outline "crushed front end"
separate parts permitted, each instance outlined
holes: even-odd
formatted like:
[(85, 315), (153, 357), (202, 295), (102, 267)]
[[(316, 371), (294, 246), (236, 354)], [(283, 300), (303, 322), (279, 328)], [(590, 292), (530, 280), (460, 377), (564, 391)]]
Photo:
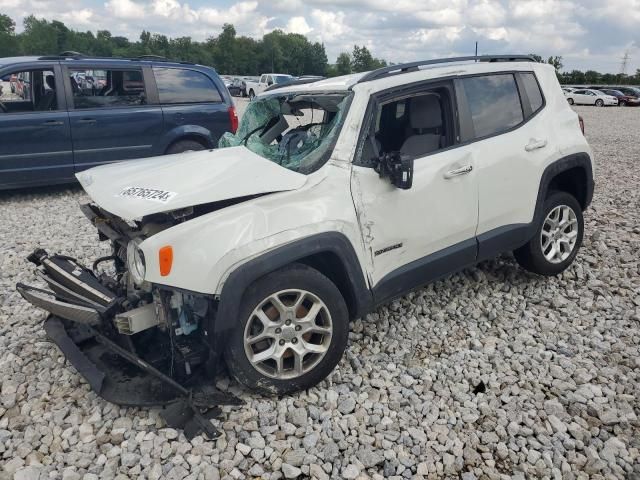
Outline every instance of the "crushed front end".
[(167, 214), (159, 214), (134, 222), (125, 221), (104, 211), (94, 204), (87, 204), (81, 209), (98, 230), (100, 239), (111, 243), (113, 254), (97, 259), (89, 269), (72, 258), (36, 250), (27, 259), (37, 267), (37, 275), (48, 288), (40, 288), (19, 283), (15, 287), (26, 300), (50, 313), (44, 324), (45, 331), (96, 393), (111, 403), (128, 406), (163, 406), (162, 414), (170, 426), (183, 428), (189, 438), (201, 432), (212, 438), (219, 434), (207, 419), (220, 412), (218, 406), (222, 404), (239, 404), (239, 399), (215, 389), (214, 382), (219, 356), (212, 347), (211, 339), (215, 320), (216, 301), (213, 297), (150, 284), (144, 281), (144, 257), (137, 245), (145, 238), (186, 219), (193, 212), (189, 210)]

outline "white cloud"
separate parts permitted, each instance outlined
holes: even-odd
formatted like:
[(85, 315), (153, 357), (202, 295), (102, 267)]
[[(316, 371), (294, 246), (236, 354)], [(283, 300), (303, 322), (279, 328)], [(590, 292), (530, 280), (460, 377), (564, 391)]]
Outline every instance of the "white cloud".
[(300, 34), (305, 35), (309, 34), (313, 29), (309, 26), (304, 16), (297, 16), (295, 17), (291, 17), (287, 23), (286, 30), (287, 32)]
[(228, 0), (224, 3), (205, 0), (76, 0), (72, 3), (55, 0), (0, 0), (0, 11), (10, 15), (21, 30), (23, 18), (30, 14), (63, 21), (70, 27), (85, 30), (109, 29), (113, 34), (136, 39), (142, 29), (170, 36), (190, 36), (198, 41), (218, 34), (223, 24), (232, 23), (239, 34), (259, 38), (275, 28), (306, 35), (313, 41), (324, 42), (330, 62), (342, 51), (351, 51), (354, 44), (367, 46), (375, 56), (394, 62), (470, 53), (478, 40), (481, 53), (537, 53), (544, 56), (564, 55), (566, 68), (590, 68), (617, 72), (624, 51), (630, 49), (631, 61), (627, 71), (633, 71), (640, 66), (638, 26), (640, 22), (640, 0), (342, 0)]
[(145, 9), (144, 5), (139, 4), (131, 0), (109, 0), (105, 5), (107, 12), (111, 13), (114, 17), (127, 20), (132, 19), (140, 19), (145, 17)]

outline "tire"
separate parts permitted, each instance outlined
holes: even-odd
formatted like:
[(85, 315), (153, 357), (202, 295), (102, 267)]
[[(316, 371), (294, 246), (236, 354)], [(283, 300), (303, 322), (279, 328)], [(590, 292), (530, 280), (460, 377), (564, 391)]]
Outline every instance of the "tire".
[[(584, 231), (584, 223), (581, 206), (573, 196), (565, 192), (553, 192), (544, 202), (543, 211), (540, 222), (533, 237), (528, 243), (514, 251), (514, 256), (521, 267), (531, 272), (546, 276), (556, 275), (568, 268), (575, 258), (582, 243)], [(543, 229), (547, 232), (553, 232), (553, 228), (548, 229), (553, 222), (553, 218), (549, 218), (553, 211), (560, 213), (555, 219), (563, 223), (569, 219), (571, 224), (559, 229), (559, 234), (555, 237), (563, 241), (554, 242), (553, 235), (547, 242), (555, 243), (555, 245), (548, 245), (543, 251)], [(549, 246), (554, 247), (561, 246), (559, 253), (552, 261), (545, 254), (551, 255), (552, 250)], [(567, 237), (561, 234), (575, 232), (575, 241), (572, 246), (566, 241)], [(545, 234), (544, 237), (548, 239), (551, 235)], [(569, 213), (567, 207), (573, 213), (573, 217)]]
[[(293, 264), (259, 279), (249, 286), (244, 294), (236, 326), (227, 338), (224, 356), (229, 371), (239, 382), (260, 393), (283, 395), (312, 387), (324, 379), (334, 368), (341, 359), (347, 344), (349, 328), (349, 318), (347, 306), (338, 288), (325, 276), (313, 268), (300, 264)], [(279, 298), (283, 306), (291, 305), (300, 300), (300, 306), (288, 313), (293, 316), (288, 319), (277, 311), (271, 298)], [(315, 305), (319, 305), (319, 310), (306, 327), (318, 331), (323, 328), (325, 333), (304, 332), (304, 314), (310, 311)], [(277, 361), (271, 357), (251, 362), (250, 356), (273, 350), (274, 357), (281, 358), (279, 371)], [(257, 317), (260, 310), (268, 322), (270, 332), (259, 341), (245, 342), (245, 338), (254, 339), (265, 333), (265, 323)], [(302, 373), (296, 371), (296, 358), (301, 358)], [(307, 346), (323, 353), (305, 351)], [(302, 357), (295, 352), (294, 348), (302, 352)]]
[(194, 140), (179, 140), (168, 147), (166, 154), (174, 154), (187, 152), (192, 151), (197, 151), (204, 150), (206, 147), (200, 143)]
[(572, 98), (568, 98), (567, 100), (570, 105), (574, 105), (574, 100)]
[(248, 95), (250, 100), (253, 100), (254, 96), (255, 98), (255, 94), (253, 90), (253, 89), (250, 89)]
[(604, 105), (604, 104), (603, 100), (599, 99), (597, 99), (595, 103), (595, 106), (599, 107), (603, 107)]
[(619, 106), (626, 106), (626, 101), (622, 100), (620, 101), (619, 102)]

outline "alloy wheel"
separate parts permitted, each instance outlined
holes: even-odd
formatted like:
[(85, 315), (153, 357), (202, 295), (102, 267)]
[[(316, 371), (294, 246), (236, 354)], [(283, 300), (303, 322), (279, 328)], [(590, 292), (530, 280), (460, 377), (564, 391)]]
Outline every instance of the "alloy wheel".
[(332, 320), (328, 308), (320, 298), (308, 291), (297, 289), (290, 289), (277, 292), (264, 299), (253, 311), (245, 326), (244, 335), (244, 347), (248, 360), (257, 371), (272, 378), (281, 379), (290, 379), (299, 377), (313, 369), (322, 359), (329, 349), (333, 332)]
[(578, 222), (577, 217), (572, 208), (566, 205), (559, 205), (552, 209), (546, 217), (542, 227), (540, 239), (541, 248), (544, 256), (550, 263), (558, 264), (566, 260), (572, 253), (575, 247), (578, 235)]

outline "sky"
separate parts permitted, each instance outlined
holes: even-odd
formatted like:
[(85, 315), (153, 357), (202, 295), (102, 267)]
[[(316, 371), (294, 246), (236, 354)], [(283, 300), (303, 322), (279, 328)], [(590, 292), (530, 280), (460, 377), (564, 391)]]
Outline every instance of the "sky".
[(258, 38), (275, 29), (304, 34), (311, 40), (324, 43), (331, 64), (341, 51), (350, 51), (355, 44), (368, 46), (374, 56), (396, 63), (415, 60), (472, 54), (478, 40), (480, 54), (521, 53), (536, 53), (543, 56), (562, 55), (565, 70), (575, 69), (619, 73), (625, 51), (629, 54), (627, 73), (633, 74), (640, 65), (640, 0), (272, 0), (268, 1), (234, 0), (0, 0), (0, 12), (10, 15), (21, 29), (22, 19), (29, 14), (62, 21), (70, 27), (80, 30), (108, 29), (114, 34), (137, 39), (142, 29), (171, 36), (190, 36), (197, 41), (219, 34), (223, 23), (232, 23), (239, 34)]

